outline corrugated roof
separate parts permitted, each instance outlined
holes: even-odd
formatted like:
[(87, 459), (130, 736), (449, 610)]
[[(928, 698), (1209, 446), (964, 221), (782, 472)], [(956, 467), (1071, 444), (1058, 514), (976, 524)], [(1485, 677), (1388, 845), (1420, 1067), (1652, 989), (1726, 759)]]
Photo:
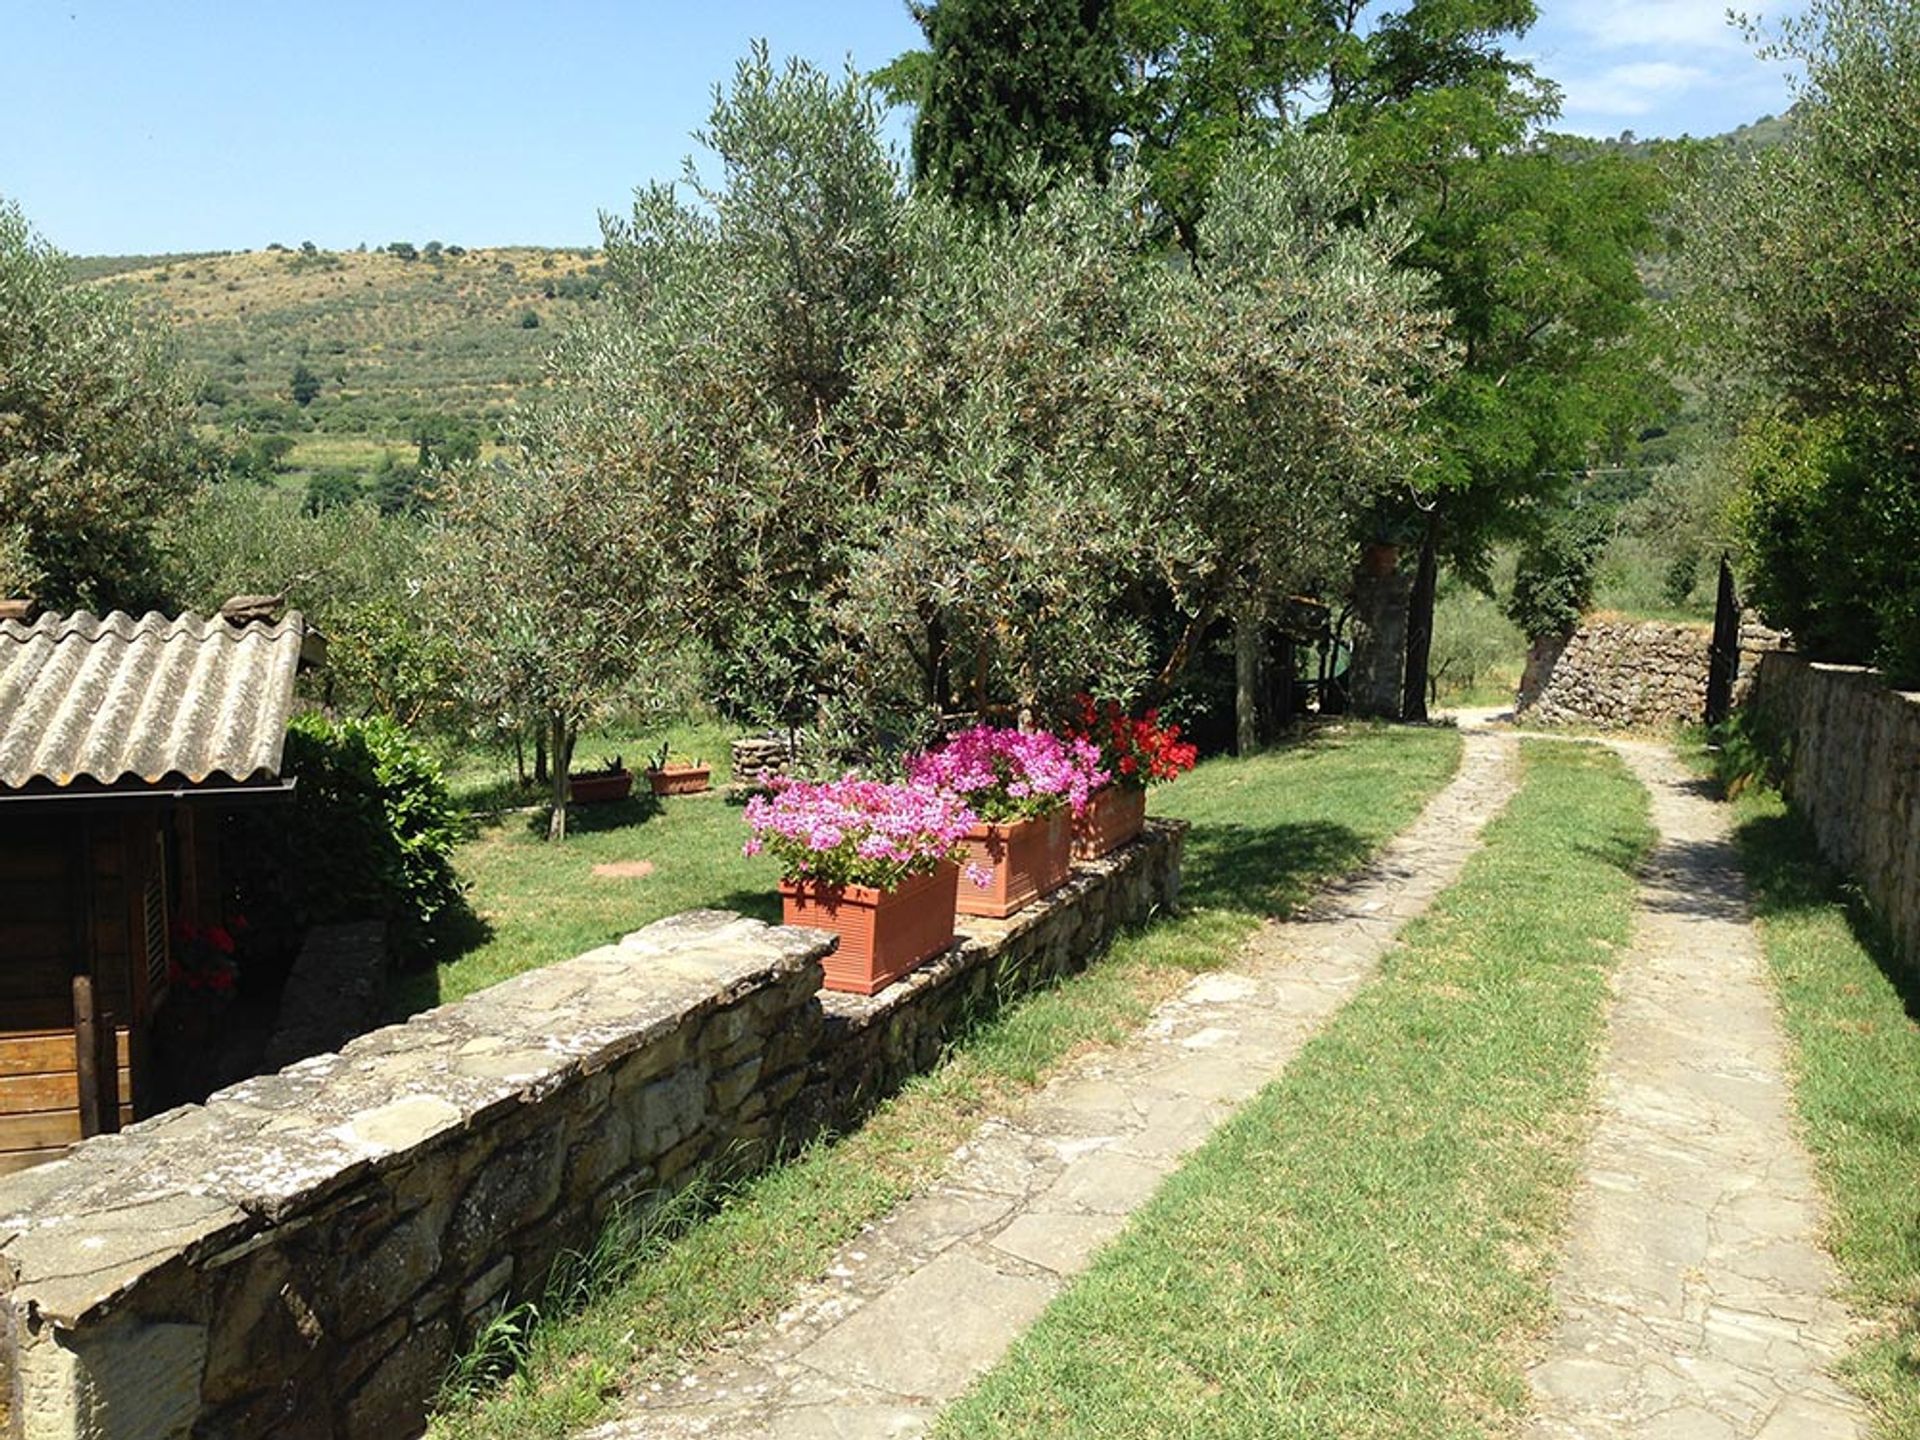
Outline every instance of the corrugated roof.
[(147, 614), (137, 619), (118, 610), (101, 619), (87, 613), (41, 616), (34, 624), (0, 620), (0, 791), (92, 780), (103, 785), (176, 779), (198, 784), (218, 775), (234, 781), (277, 776), (306, 627), (298, 612), (275, 622), (236, 626), (216, 616)]

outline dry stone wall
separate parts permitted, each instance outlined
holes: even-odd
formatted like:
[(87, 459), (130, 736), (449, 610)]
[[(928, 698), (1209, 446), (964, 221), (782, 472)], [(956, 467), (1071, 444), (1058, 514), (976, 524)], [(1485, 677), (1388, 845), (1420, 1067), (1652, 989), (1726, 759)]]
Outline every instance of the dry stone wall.
[(1787, 795), (1812, 824), (1823, 856), (1858, 882), (1889, 926), (1909, 965), (1920, 968), (1920, 694), (1892, 690), (1876, 672), (1856, 667), (1814, 663), (1787, 651), (1762, 657), (1750, 701), (1767, 738), (1776, 743), (1785, 766)]
[[(1704, 625), (1595, 616), (1587, 619), (1569, 636), (1536, 639), (1530, 651), (1517, 705), (1519, 716), (1535, 723), (1581, 725), (1609, 729), (1660, 728), (1677, 723), (1698, 723), (1704, 716), (1712, 630)], [(1740, 677), (1735, 686), (1736, 700), (1745, 693), (1760, 655), (1778, 647), (1780, 636), (1752, 621), (1742, 624)]]
[(1177, 903), (1184, 825), (1156, 820), (1139, 843), (1078, 871), (1068, 886), (1011, 922), (968, 922), (962, 942), (910, 981), (868, 1001), (819, 992), (830, 936), (704, 911), (667, 919), (600, 949), (521, 977), (113, 1135), (87, 1141), (62, 1160), (0, 1180), (0, 1349), (6, 1353), (11, 1433), (23, 1440), (386, 1440), (416, 1434), (452, 1359), (499, 1307), (538, 1296), (557, 1255), (588, 1243), (623, 1200), (677, 1188), (705, 1166), (752, 1167), (784, 1145), (856, 1116), (913, 1070), (928, 1066), (971, 1006), (1085, 965), (1120, 927)]

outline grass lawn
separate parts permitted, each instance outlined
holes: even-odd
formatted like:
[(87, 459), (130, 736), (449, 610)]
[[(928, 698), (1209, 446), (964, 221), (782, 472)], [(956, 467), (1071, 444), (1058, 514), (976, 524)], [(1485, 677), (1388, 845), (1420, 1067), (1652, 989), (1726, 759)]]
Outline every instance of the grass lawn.
[(1215, 1134), (984, 1380), (944, 1416), (938, 1434), (955, 1437), (1164, 1437), (1436, 1440), (1499, 1431), (1525, 1410), (1525, 1351), (1552, 1318), (1548, 1284), (1577, 1174), (1605, 1020), (1609, 968), (1629, 938), (1637, 863), (1652, 838), (1644, 792), (1607, 751), (1537, 741), (1526, 746), (1524, 785), (1464, 874), (1386, 960), (1384, 969), (1267, 1089)]
[[(727, 739), (718, 728), (681, 725), (646, 733), (587, 736), (576, 748), (576, 769), (597, 767), (617, 754), (635, 774), (637, 797), (621, 803), (570, 808), (570, 838), (558, 845), (547, 842), (543, 786), (520, 791), (512, 782), (512, 762), (487, 754), (462, 755), (447, 771), (455, 798), (479, 811), (533, 806), (533, 813), (484, 813), (454, 858), (480, 929), (471, 945), (427, 974), (400, 977), (393, 992), (394, 1010), (402, 1015), (461, 997), (525, 971), (582, 953), (665, 916), (696, 908), (723, 908), (778, 921), (777, 868), (765, 857), (749, 859), (739, 852), (746, 833), (740, 810), (715, 790), (703, 795), (653, 800), (639, 771), (660, 743), (712, 763), (716, 788), (729, 779)], [(594, 866), (641, 860), (654, 867), (644, 876), (596, 877)]]
[[(1219, 965), (1262, 919), (1285, 911), (1331, 874), (1354, 866), (1409, 821), (1457, 767), (1461, 742), (1451, 731), (1356, 727), (1247, 760), (1215, 760), (1154, 795), (1154, 811), (1190, 818), (1183, 913), (1126, 936), (1094, 969), (1017, 1000), (960, 1038), (941, 1067), (915, 1080), (851, 1134), (819, 1145), (721, 1197), (692, 1223), (663, 1225), (629, 1235), (601, 1259), (587, 1304), (574, 1292), (549, 1305), (526, 1341), (507, 1337), (518, 1370), (504, 1385), (452, 1394), (429, 1433), (446, 1440), (556, 1440), (606, 1414), (622, 1387), (663, 1375), (729, 1328), (778, 1308), (799, 1284), (822, 1271), (836, 1247), (934, 1177), (984, 1114), (1081, 1051), (1122, 1038), (1191, 974)], [(672, 810), (660, 828), (694, 836), (700, 812)]]
[(1819, 863), (1812, 830), (1772, 791), (1755, 786), (1735, 800), (1740, 850), (1756, 894), (1761, 939), (1790, 1038), (1797, 1114), (1833, 1209), (1829, 1243), (1846, 1277), (1852, 1306), (1874, 1323), (1874, 1332), (1849, 1360), (1844, 1377), (1874, 1408), (1887, 1440), (1920, 1435), (1920, 1023), (1920, 975), (1906, 965), (1855, 894)]

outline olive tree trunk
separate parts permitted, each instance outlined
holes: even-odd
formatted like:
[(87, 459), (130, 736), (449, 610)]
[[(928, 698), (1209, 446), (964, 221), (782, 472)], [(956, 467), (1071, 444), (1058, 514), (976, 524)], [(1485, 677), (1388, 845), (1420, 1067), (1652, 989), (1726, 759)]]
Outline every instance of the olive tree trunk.
[(568, 779), (575, 736), (573, 728), (565, 718), (556, 714), (548, 717), (551, 748), (551, 809), (548, 836), (549, 841), (560, 841), (566, 838), (569, 800)]
[(1242, 756), (1252, 754), (1259, 746), (1259, 712), (1260, 678), (1264, 627), (1259, 620), (1243, 614), (1235, 618), (1233, 630), (1235, 661), (1235, 753)]
[(1437, 582), (1437, 545), (1439, 518), (1437, 511), (1431, 518), (1420, 549), (1418, 566), (1410, 598), (1401, 717), (1410, 721), (1428, 720), (1429, 675)]

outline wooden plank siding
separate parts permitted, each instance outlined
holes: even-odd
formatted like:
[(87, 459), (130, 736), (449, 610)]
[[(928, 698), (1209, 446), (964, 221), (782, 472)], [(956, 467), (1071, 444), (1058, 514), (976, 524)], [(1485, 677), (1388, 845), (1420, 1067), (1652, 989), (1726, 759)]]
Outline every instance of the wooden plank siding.
[(101, 1011), (114, 1019), (121, 1123), (132, 1123), (147, 1093), (146, 1034), (156, 996), (149, 976), (149, 886), (159, 858), (159, 810), (148, 809), (87, 819), (62, 816), (0, 826), (0, 1173), (54, 1157), (83, 1137), (72, 1000), (74, 974), (91, 972)]

